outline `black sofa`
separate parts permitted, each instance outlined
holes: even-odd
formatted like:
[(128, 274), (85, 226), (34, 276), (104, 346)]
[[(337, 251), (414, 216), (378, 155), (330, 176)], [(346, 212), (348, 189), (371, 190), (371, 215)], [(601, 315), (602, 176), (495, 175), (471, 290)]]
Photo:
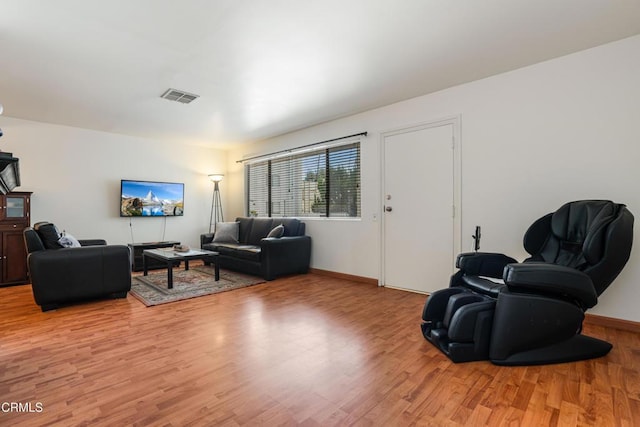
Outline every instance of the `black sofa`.
[(80, 247), (61, 247), (55, 239), (56, 230), (54, 225), (49, 223), (37, 223), (34, 228), (26, 227), (23, 232), (28, 255), (27, 261), (35, 301), (44, 312), (75, 302), (103, 298), (125, 298), (131, 287), (130, 252), (128, 247), (123, 245), (107, 245), (103, 239), (79, 240)]
[[(210, 233), (201, 235), (201, 248), (219, 252), (218, 262), (221, 267), (253, 275), (261, 276), (266, 280), (272, 280), (280, 276), (292, 274), (307, 273), (310, 265), (311, 243), (311, 238), (305, 234), (305, 223), (295, 218), (273, 218), (240, 217), (236, 218), (237, 229), (237, 235), (230, 238), (220, 239), (220, 234)], [(266, 237), (270, 234), (277, 235), (281, 233), (281, 237)], [(219, 223), (216, 228), (223, 228)]]

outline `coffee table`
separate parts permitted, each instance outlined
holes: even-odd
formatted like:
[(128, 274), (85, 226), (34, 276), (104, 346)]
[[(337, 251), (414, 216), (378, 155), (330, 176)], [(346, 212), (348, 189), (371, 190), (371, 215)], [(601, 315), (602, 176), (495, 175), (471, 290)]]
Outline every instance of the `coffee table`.
[(143, 275), (148, 276), (147, 259), (152, 258), (162, 262), (166, 263), (168, 278), (168, 288), (173, 289), (173, 268), (176, 263), (182, 260), (185, 264), (185, 270), (189, 270), (189, 260), (204, 260), (213, 263), (215, 267), (215, 281), (219, 281), (219, 273), (218, 252), (198, 249), (191, 249), (185, 252), (177, 251), (172, 248), (166, 248), (162, 249), (147, 249), (142, 252), (143, 264)]

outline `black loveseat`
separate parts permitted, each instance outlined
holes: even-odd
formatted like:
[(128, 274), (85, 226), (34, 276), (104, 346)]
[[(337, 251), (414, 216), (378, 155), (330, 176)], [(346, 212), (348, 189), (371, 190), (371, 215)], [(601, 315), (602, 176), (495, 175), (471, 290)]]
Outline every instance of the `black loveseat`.
[(235, 223), (219, 223), (216, 227), (216, 233), (209, 233), (201, 235), (201, 248), (219, 252), (218, 261), (221, 267), (253, 275), (261, 276), (266, 280), (272, 280), (283, 275), (304, 273), (308, 272), (310, 262), (311, 244), (311, 237), (305, 235), (305, 224), (296, 218), (268, 218), (238, 217)]
[(52, 223), (37, 223), (34, 228), (28, 227), (23, 232), (28, 255), (28, 265), (35, 302), (41, 306), (42, 311), (48, 311), (73, 302), (103, 298), (125, 298), (131, 287), (130, 252), (128, 247), (123, 245), (107, 245), (103, 239), (79, 240), (80, 247), (61, 247), (56, 239), (57, 230)]

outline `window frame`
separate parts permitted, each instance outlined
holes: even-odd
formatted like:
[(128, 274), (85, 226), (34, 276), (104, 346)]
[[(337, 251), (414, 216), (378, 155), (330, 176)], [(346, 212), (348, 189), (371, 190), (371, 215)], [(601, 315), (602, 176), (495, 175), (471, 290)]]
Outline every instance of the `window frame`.
[[(270, 156), (259, 157), (245, 163), (245, 214), (251, 216), (278, 218), (283, 217), (295, 217), (309, 219), (337, 219), (360, 220), (362, 214), (361, 137), (310, 148), (306, 146)], [(332, 192), (332, 178), (339, 173), (342, 178), (340, 188), (347, 189), (343, 192)], [(289, 199), (293, 207), (287, 208), (287, 199), (281, 195), (283, 191), (282, 186), (274, 189), (274, 182), (284, 182), (288, 187), (283, 193), (290, 193)], [(315, 171), (304, 164), (310, 160), (315, 161), (322, 158)], [(315, 215), (310, 214), (314, 207), (318, 203), (323, 210)], [(324, 187), (317, 187), (322, 173)], [(306, 179), (316, 173), (316, 181)], [(309, 200), (311, 192), (314, 192), (314, 201)], [(306, 183), (314, 181), (316, 189)], [(338, 198), (342, 202), (336, 202), (332, 197)], [(252, 176), (252, 170), (257, 172)]]

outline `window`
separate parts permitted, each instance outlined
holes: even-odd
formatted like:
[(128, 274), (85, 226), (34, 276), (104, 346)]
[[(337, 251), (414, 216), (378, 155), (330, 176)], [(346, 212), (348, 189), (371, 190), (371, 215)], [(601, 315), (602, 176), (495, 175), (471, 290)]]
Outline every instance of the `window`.
[(268, 159), (255, 161), (246, 165), (246, 181), (248, 185), (247, 210), (250, 215), (272, 217), (361, 217), (360, 168), (360, 141), (328, 147), (293, 151), (289, 154)]

